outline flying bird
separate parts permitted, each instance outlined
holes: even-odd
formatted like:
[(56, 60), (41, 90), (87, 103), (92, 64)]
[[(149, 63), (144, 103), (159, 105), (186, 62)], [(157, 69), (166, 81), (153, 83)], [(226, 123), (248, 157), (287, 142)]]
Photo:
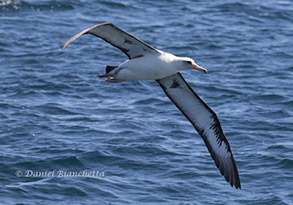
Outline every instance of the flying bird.
[(213, 110), (196, 94), (182, 76), (179, 71), (195, 69), (204, 72), (208, 71), (196, 64), (191, 58), (183, 57), (178, 57), (174, 55), (155, 48), (149, 45), (132, 35), (122, 30), (111, 23), (107, 22), (89, 28), (77, 34), (64, 43), (62, 50), (70, 43), (80, 36), (86, 34), (90, 34), (100, 38), (124, 52), (129, 59), (117, 66), (106, 66), (105, 73), (97, 76), (104, 79), (108, 82), (132, 81), (137, 80), (155, 80), (161, 87), (165, 93), (176, 106), (191, 123), (202, 138), (220, 172), (230, 184), (237, 189), (241, 189), (240, 179), (235, 161), (228, 141), (225, 136), (217, 116)]

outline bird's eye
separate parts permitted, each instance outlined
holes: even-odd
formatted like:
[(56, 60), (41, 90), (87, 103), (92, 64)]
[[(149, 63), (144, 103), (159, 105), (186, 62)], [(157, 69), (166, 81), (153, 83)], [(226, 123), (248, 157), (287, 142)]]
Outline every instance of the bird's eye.
[(192, 64), (192, 62), (190, 61), (185, 62), (188, 64)]

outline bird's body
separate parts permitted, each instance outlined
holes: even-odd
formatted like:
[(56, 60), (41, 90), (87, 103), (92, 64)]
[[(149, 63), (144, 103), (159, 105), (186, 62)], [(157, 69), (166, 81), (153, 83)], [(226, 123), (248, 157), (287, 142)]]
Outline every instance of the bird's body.
[(192, 59), (185, 57), (178, 57), (172, 54), (156, 49), (110, 23), (102, 23), (94, 26), (83, 31), (69, 39), (63, 46), (63, 48), (80, 36), (86, 34), (91, 34), (104, 40), (125, 53), (129, 59), (117, 66), (106, 66), (106, 73), (97, 77), (105, 77), (107, 82), (131, 81), (138, 80), (156, 80), (162, 88), (165, 93), (176, 106), (185, 116), (191, 123), (201, 136), (211, 155), (221, 173), (229, 183), (237, 188), (241, 188), (237, 167), (228, 141), (225, 136), (217, 116), (205, 102), (195, 93), (182, 76), (179, 71), (192, 69), (207, 72), (207, 70), (197, 65)]
[(180, 71), (182, 67), (176, 65), (181, 63), (181, 58), (175, 56), (169, 53), (163, 52), (159, 52), (150, 54), (127, 60), (111, 71), (108, 75), (113, 77), (113, 79), (120, 80), (130, 81), (145, 80), (154, 80), (163, 78), (171, 75), (176, 73)]

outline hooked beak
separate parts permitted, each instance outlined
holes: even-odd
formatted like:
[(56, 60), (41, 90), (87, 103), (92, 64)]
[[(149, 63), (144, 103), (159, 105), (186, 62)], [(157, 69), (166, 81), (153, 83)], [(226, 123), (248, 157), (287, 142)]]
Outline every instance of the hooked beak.
[(199, 66), (200, 65), (198, 65), (194, 63), (192, 64), (192, 68), (193, 68), (200, 71), (207, 73), (208, 72), (207, 69), (204, 68)]

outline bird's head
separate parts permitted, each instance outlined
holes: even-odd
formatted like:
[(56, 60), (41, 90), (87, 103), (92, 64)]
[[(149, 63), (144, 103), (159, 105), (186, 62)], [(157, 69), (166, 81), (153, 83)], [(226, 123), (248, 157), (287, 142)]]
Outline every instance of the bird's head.
[(179, 65), (181, 70), (185, 70), (194, 69), (207, 73), (207, 69), (204, 68), (196, 64), (193, 59), (186, 57), (181, 57), (178, 59), (178, 63), (181, 65)]

